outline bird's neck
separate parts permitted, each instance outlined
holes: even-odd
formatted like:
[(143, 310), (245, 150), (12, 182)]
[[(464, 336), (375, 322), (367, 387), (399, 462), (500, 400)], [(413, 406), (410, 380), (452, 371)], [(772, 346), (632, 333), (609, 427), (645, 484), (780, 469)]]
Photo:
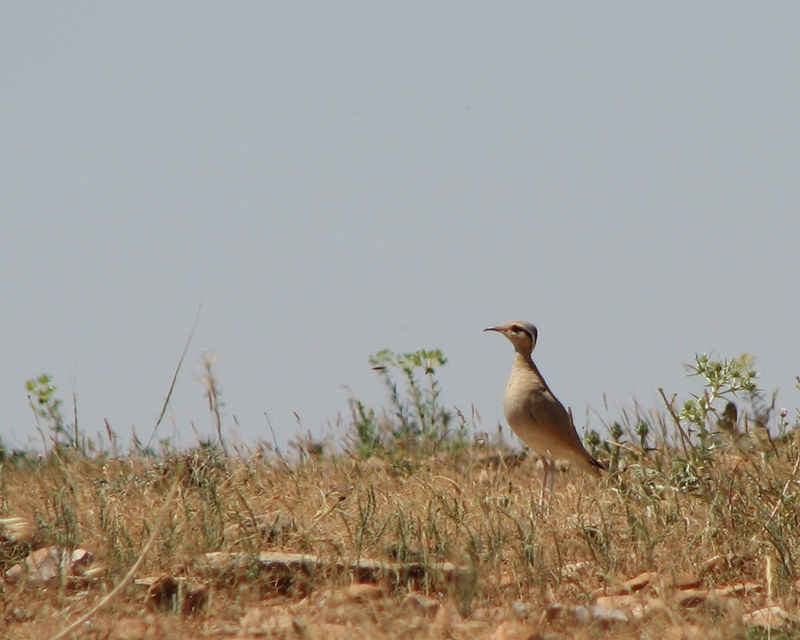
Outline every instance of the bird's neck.
[(519, 370), (527, 370), (533, 372), (537, 377), (541, 378), (541, 374), (533, 361), (530, 353), (517, 351), (516, 350), (513, 368)]
[(515, 357), (511, 374), (509, 381), (509, 386), (516, 388), (520, 387), (529, 391), (533, 389), (541, 391), (547, 391), (548, 387), (540, 372), (532, 360), (530, 353), (523, 353), (517, 352)]

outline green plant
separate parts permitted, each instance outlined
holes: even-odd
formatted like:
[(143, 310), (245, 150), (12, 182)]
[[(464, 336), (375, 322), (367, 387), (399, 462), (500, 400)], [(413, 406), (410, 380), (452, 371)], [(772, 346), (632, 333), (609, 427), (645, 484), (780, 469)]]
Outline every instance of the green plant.
[[(369, 361), (388, 391), (389, 407), (379, 419), (375, 410), (366, 406), (356, 398), (350, 397), (349, 404), (352, 419), (351, 430), (359, 455), (368, 457), (377, 453), (402, 453), (407, 456), (419, 452), (434, 452), (444, 446), (463, 447), (467, 441), (467, 424), (461, 419), (455, 429), (450, 428), (454, 415), (442, 406), (440, 384), (435, 375), (437, 369), (448, 362), (440, 350), (428, 350), (422, 349), (412, 353), (398, 354), (386, 349), (370, 356)], [(404, 382), (404, 392), (400, 390), (399, 381)]]
[(79, 434), (76, 420), (71, 433), (67, 427), (60, 411), (62, 401), (56, 397), (56, 387), (52, 383), (52, 375), (43, 374), (26, 382), (26, 389), (29, 393), (28, 397), (32, 409), (37, 419), (37, 424), (40, 418), (48, 423), (53, 435), (53, 440), (57, 446), (63, 446), (77, 449), (79, 445)]
[(707, 354), (695, 355), (695, 365), (687, 365), (691, 372), (690, 375), (705, 378), (703, 395), (694, 395), (684, 403), (680, 416), (681, 421), (687, 424), (689, 438), (696, 433), (701, 446), (706, 446), (712, 431), (721, 421), (725, 424), (736, 420), (736, 409), (731, 410), (727, 404), (721, 412), (715, 404), (718, 400), (734, 397), (741, 392), (748, 392), (752, 397), (760, 397), (760, 393), (755, 381), (758, 374), (753, 368), (754, 357), (744, 354), (732, 360), (712, 360)]
[(351, 414), (351, 429), (354, 433), (357, 450), (356, 452), (359, 457), (369, 457), (383, 450), (383, 445), (377, 425), (375, 417), (375, 411), (371, 408), (365, 406), (362, 402), (351, 395), (348, 399), (348, 403)]
[[(753, 421), (761, 426), (766, 426), (773, 407), (764, 405), (763, 393), (756, 385), (757, 372), (753, 368), (754, 359), (746, 353), (732, 360), (712, 360), (707, 354), (695, 355), (695, 364), (687, 366), (693, 376), (701, 376), (704, 380), (703, 394), (694, 394), (684, 402), (679, 412), (675, 406), (675, 396), (669, 401), (661, 388), (659, 390), (666, 407), (678, 432), (680, 444), (687, 459), (676, 462), (703, 465), (716, 448), (727, 441), (719, 433), (727, 431), (735, 440), (738, 434), (739, 412), (732, 400), (740, 393), (746, 394), (752, 413)], [(744, 420), (746, 427), (749, 421), (746, 416)]]

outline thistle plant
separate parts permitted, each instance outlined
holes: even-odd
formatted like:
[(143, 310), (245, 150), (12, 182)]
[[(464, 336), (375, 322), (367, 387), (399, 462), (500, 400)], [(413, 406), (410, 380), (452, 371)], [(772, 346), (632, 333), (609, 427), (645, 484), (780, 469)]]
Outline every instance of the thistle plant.
[[(682, 423), (687, 424), (687, 434), (690, 438), (696, 434), (701, 447), (713, 446), (712, 435), (718, 425), (735, 430), (736, 417), (736, 407), (729, 401), (739, 393), (745, 392), (750, 394), (751, 399), (761, 397), (755, 380), (758, 375), (753, 368), (754, 359), (745, 353), (731, 360), (712, 360), (707, 354), (695, 355), (695, 365), (687, 365), (693, 376), (701, 376), (704, 380), (704, 389), (702, 395), (694, 395), (685, 402), (679, 416)], [(721, 411), (719, 401), (724, 399), (728, 401)]]
[(397, 354), (390, 350), (385, 349), (369, 357), (369, 361), (388, 391), (389, 406), (380, 419), (376, 411), (353, 397), (349, 401), (352, 420), (351, 426), (360, 454), (368, 456), (381, 452), (387, 453), (435, 450), (445, 444), (455, 444), (466, 440), (465, 424), (462, 420), (455, 429), (451, 429), (453, 415), (441, 404), (441, 386), (435, 375), (438, 368), (445, 365), (447, 360), (440, 350), (419, 350), (413, 353)]

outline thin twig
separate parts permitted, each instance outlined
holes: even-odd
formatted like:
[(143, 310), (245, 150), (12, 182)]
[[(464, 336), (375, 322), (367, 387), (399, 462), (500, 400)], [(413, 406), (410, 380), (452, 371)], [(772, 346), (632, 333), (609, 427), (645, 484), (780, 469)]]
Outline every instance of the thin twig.
[(163, 405), (152, 433), (144, 448), (149, 448), (153, 438), (166, 412), (170, 399), (175, 387), (176, 381), (190, 345), (198, 323), (203, 303), (203, 297), (201, 294), (201, 299), (199, 303), (195, 319), (184, 347), (183, 351), (176, 369)]
[(47, 448), (47, 441), (41, 426), (38, 413), (29, 393), (28, 398), (29, 404), (33, 412), (36, 421), (37, 429), (41, 437), (43, 444), (43, 454), (46, 459), (48, 453)]
[(687, 446), (692, 447), (691, 441), (681, 425), (680, 418), (675, 411), (672, 402), (668, 401), (662, 387), (658, 389), (668, 411), (681, 435), (681, 443), (688, 461), (690, 457)]
[(77, 392), (73, 387), (73, 406), (74, 428), (74, 438), (73, 447), (76, 451), (79, 449), (80, 437), (79, 425), (78, 420), (77, 397)]

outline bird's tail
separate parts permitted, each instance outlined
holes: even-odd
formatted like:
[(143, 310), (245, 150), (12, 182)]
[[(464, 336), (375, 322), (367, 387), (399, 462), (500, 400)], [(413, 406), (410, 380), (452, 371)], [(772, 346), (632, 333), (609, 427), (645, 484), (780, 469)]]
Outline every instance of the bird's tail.
[[(601, 471), (607, 470), (607, 466), (596, 459), (586, 451), (585, 447), (582, 446), (584, 455), (580, 457), (580, 465), (583, 470), (597, 477), (601, 477)], [(571, 407), (568, 409), (569, 419), (573, 430), (577, 435), (577, 431), (575, 428)]]
[(608, 466), (593, 457), (587, 452), (586, 457), (589, 464), (587, 471), (591, 473), (597, 477), (601, 477), (601, 470), (606, 471)]

